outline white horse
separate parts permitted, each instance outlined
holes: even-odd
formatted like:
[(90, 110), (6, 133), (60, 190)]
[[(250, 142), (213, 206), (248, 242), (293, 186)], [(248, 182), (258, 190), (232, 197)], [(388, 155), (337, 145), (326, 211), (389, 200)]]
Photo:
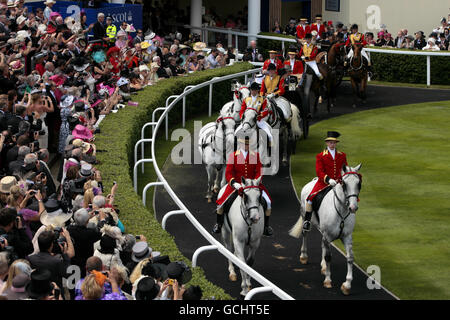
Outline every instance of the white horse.
[[(283, 97), (274, 98), (273, 95), (268, 95), (267, 101), (267, 105), (270, 111), (268, 116), (260, 120), (265, 122), (273, 129), (278, 129), (281, 137), (283, 156), (282, 161), (285, 166), (287, 164), (288, 150), (288, 143), (290, 139), (294, 144), (302, 135), (302, 130), (299, 125), (300, 119), (300, 113), (298, 107), (294, 104), (291, 103)], [(257, 121), (257, 111), (253, 108), (247, 108), (243, 116), (242, 122), (236, 131), (237, 132), (242, 129), (244, 133), (256, 129)], [(277, 108), (274, 106), (273, 101), (276, 104)]]
[[(255, 180), (247, 179), (242, 178), (243, 194), (235, 199), (227, 215), (224, 220), (224, 224), (222, 228), (222, 238), (224, 245), (229, 251), (234, 252), (237, 257), (251, 266), (254, 262), (256, 250), (258, 249), (263, 232), (264, 226), (264, 215), (263, 208), (260, 202), (262, 192), (259, 188), (261, 181), (261, 177)], [(242, 290), (240, 294), (244, 296), (251, 290), (251, 278), (240, 269), (242, 279), (241, 286)], [(237, 281), (237, 277), (233, 264), (229, 259), (229, 279), (232, 281)], [(246, 259), (244, 251), (248, 247), (248, 254)]]
[(208, 176), (208, 187), (206, 197), (208, 200), (208, 204), (212, 202), (213, 193), (218, 193), (221, 187), (226, 184), (225, 173), (225, 169), (226, 161), (234, 149), (234, 135), (235, 121), (230, 112), (226, 114), (222, 115), (214, 122), (208, 123), (200, 130), (198, 144), (199, 151), (202, 157), (202, 162), (206, 165), (206, 169)]
[(234, 88), (233, 93), (233, 101), (231, 101), (225, 104), (222, 108), (220, 113), (225, 114), (231, 112), (233, 115), (235, 122), (238, 123), (240, 122), (240, 118), (239, 115), (243, 101), (248, 97), (250, 96), (250, 93), (249, 84), (243, 84), (237, 83), (232, 87)]
[[(344, 295), (350, 294), (351, 284), (353, 277), (352, 270), (354, 258), (352, 247), (352, 234), (355, 224), (355, 214), (358, 209), (358, 199), (361, 188), (362, 178), (359, 172), (361, 164), (354, 168), (346, 166), (342, 167), (342, 183), (336, 185), (324, 198), (317, 213), (319, 220), (314, 213), (312, 218), (312, 222), (322, 234), (322, 250), (321, 273), (325, 275), (324, 288), (331, 288), (331, 273), (330, 269), (331, 257), (331, 248), (330, 244), (335, 240), (340, 239), (344, 245), (346, 250), (347, 266), (347, 273), (346, 280), (341, 286), (341, 290)], [(298, 221), (289, 232), (292, 237), (299, 238), (302, 232), (304, 209), (306, 205), (306, 200), (318, 178), (316, 178), (303, 187), (301, 194), (301, 214)], [(307, 240), (307, 232), (303, 236), (303, 241), (301, 249), (300, 262), (305, 265), (308, 260), (306, 238)]]

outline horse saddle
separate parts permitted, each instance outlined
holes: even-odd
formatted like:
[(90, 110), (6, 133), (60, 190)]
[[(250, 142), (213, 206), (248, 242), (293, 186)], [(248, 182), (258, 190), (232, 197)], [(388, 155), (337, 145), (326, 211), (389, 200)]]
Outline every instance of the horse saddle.
[(312, 205), (313, 211), (319, 223), (320, 223), (318, 212), (319, 209), (323, 200), (328, 193), (328, 192), (332, 190), (332, 186), (328, 186), (317, 194), (314, 198), (312, 202), (313, 202)]

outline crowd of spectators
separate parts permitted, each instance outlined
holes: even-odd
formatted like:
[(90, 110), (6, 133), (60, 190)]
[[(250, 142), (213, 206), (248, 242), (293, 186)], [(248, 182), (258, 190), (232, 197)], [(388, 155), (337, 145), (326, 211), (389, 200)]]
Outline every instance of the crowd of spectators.
[[(44, 7), (28, 12), (23, 0), (17, 0), (13, 3), (0, 0), (0, 284), (0, 299), (26, 299), (49, 300), (55, 299), (104, 300), (201, 299), (203, 290), (195, 286), (185, 286), (190, 279), (190, 270), (185, 264), (153, 250), (144, 236), (129, 234), (120, 218), (120, 211), (115, 204), (118, 184), (107, 186), (102, 183), (102, 173), (96, 168), (98, 164), (95, 137), (100, 131), (98, 125), (107, 114), (118, 112), (121, 108), (138, 106), (132, 99), (134, 93), (169, 77), (182, 76), (194, 71), (225, 66), (234, 60), (233, 48), (224, 49), (220, 44), (210, 50), (194, 36), (182, 43), (183, 37), (158, 35), (151, 31), (144, 33), (125, 23), (116, 27), (116, 34), (111, 34), (111, 19), (103, 14), (98, 14), (98, 21), (91, 25), (86, 25), (86, 15), (82, 10), (79, 23), (72, 18), (63, 19), (59, 13), (51, 9), (55, 1), (47, 0)], [(77, 267), (82, 277), (71, 286), (69, 279)]]

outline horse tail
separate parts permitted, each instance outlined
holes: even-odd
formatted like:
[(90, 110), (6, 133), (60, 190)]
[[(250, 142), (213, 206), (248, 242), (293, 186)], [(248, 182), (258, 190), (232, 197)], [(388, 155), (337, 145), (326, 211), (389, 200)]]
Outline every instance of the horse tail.
[(302, 134), (302, 130), (299, 125), (299, 121), (300, 113), (298, 108), (295, 104), (291, 104), (292, 115), (291, 126), (293, 133), (296, 139), (300, 138)]
[(303, 218), (301, 214), (298, 220), (294, 226), (290, 229), (289, 234), (291, 236), (295, 238), (299, 238), (302, 232), (303, 224)]

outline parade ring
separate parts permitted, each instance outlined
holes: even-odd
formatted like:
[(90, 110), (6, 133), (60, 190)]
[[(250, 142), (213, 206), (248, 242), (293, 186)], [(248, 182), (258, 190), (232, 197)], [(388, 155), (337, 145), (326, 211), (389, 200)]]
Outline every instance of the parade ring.
[[(274, 230), (274, 237), (264, 238), (257, 252), (254, 268), (264, 276), (296, 299), (393, 299), (398, 298), (385, 289), (371, 290), (367, 288), (367, 275), (358, 268), (354, 268), (354, 279), (352, 285), (352, 294), (345, 298), (340, 292), (338, 284), (345, 278), (346, 270), (345, 258), (334, 248), (332, 265), (334, 286), (331, 290), (322, 287), (323, 277), (320, 273), (320, 235), (315, 229), (311, 233), (309, 244), (310, 262), (305, 266), (301, 265), (298, 259), (300, 251), (300, 241), (288, 236), (288, 229), (298, 220), (299, 206), (296, 194), (292, 186), (289, 167), (281, 167), (279, 173), (272, 177), (264, 177), (264, 182), (271, 194), (274, 204), (271, 225)], [(337, 117), (343, 114), (383, 107), (419, 102), (450, 100), (450, 91), (436, 90), (369, 86), (367, 104), (356, 109), (351, 108), (351, 89), (348, 83), (344, 83), (338, 94), (337, 105), (329, 115), (323, 111), (324, 105), (319, 106), (318, 120)], [(207, 203), (204, 194), (206, 187), (206, 173), (203, 165), (186, 165), (174, 166), (171, 161), (167, 161), (162, 171), (168, 182), (198, 220), (207, 230), (211, 229), (215, 222), (214, 205)], [(316, 155), (323, 147), (323, 136), (328, 129), (338, 129), (343, 134), (341, 147), (348, 155), (351, 164), (363, 163), (362, 173), (365, 177), (361, 205), (358, 215), (371, 217), (371, 212), (363, 212), (370, 203), (365, 203), (366, 196), (370, 191), (370, 162), (360, 157), (361, 149), (372, 147), (373, 143), (357, 147), (351, 147), (349, 134), (337, 127), (328, 128), (329, 124), (333, 124), (341, 118), (332, 120), (328, 125), (324, 122), (314, 125), (310, 131), (311, 136), (308, 140), (299, 142), (297, 150), (298, 154), (292, 159), (294, 180), (297, 185), (303, 184), (296, 177), (298, 169), (296, 159), (301, 157), (305, 161), (314, 161), (314, 156), (307, 159), (302, 150), (308, 150), (305, 144), (310, 144), (310, 153)], [(198, 264), (204, 269), (207, 279), (221, 287), (233, 297), (239, 298), (240, 284), (229, 282), (227, 275), (227, 264), (225, 258), (215, 251), (205, 253), (199, 257)], [(182, 216), (168, 220), (167, 231), (174, 236), (177, 246), (186, 257), (191, 257), (198, 246), (208, 245), (186, 219)], [(154, 199), (154, 205), (156, 216), (159, 221), (164, 213), (176, 209), (166, 192), (161, 188), (157, 188)], [(361, 254), (359, 247), (364, 244), (357, 237), (362, 230), (357, 230), (362, 222), (360, 218), (357, 222), (354, 241), (356, 264), (381, 264), (380, 257)], [(399, 269), (388, 275), (382, 267), (381, 281), (382, 285), (391, 278), (398, 277), (403, 271)], [(371, 137), (375, 140), (385, 128), (382, 123), (375, 128), (371, 128)], [(308, 176), (302, 178), (311, 179), (314, 175), (314, 165), (305, 165), (304, 170), (308, 170)], [(424, 118), (420, 127), (402, 130), (420, 134), (421, 128), (425, 126)], [(259, 294), (256, 299), (274, 299), (273, 295)], [(359, 127), (360, 122), (353, 122), (346, 125)], [(421, 223), (431, 229), (430, 224), (424, 219)], [(363, 112), (350, 116), (355, 117), (364, 116)], [(371, 241), (367, 245), (377, 246), (377, 242)], [(382, 114), (392, 109), (379, 109)], [(399, 225), (393, 225), (388, 228), (395, 230)], [(396, 253), (389, 249), (390, 256)], [(406, 146), (414, 149), (414, 144)], [(372, 219), (378, 219), (372, 214)], [(426, 273), (432, 278), (432, 273)], [(421, 240), (429, 242), (427, 238)], [(425, 212), (425, 203), (422, 207)], [(402, 188), (408, 189), (409, 185)]]

